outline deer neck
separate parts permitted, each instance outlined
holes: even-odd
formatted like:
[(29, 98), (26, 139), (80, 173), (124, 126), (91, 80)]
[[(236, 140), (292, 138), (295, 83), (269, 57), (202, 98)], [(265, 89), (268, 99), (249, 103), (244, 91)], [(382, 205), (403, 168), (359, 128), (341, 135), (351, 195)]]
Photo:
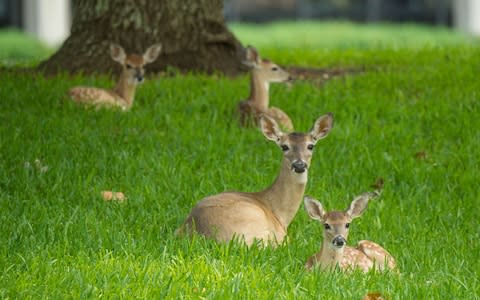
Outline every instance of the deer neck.
[(269, 82), (258, 72), (260, 71), (253, 70), (251, 74), (250, 89), (250, 93), (249, 100), (254, 107), (261, 111), (267, 110), (269, 103)]
[(136, 87), (136, 83), (132, 82), (129, 78), (129, 75), (125, 73), (127, 72), (122, 72), (122, 73), (113, 91), (125, 101), (125, 104), (129, 109), (133, 103), (135, 94)]
[(307, 170), (303, 173), (299, 174), (292, 171), (290, 162), (284, 159), (282, 162), (280, 173), (272, 185), (264, 191), (257, 193), (258, 199), (267, 207), (271, 210), (285, 229), (287, 228), (297, 212), (301, 203), (304, 193), (307, 180)]
[(323, 269), (332, 268), (336, 266), (340, 266), (343, 258), (345, 247), (340, 248), (340, 249), (332, 247), (330, 243), (326, 243), (324, 237), (324, 243), (323, 241), (319, 257), (317, 258), (317, 262), (320, 264)]

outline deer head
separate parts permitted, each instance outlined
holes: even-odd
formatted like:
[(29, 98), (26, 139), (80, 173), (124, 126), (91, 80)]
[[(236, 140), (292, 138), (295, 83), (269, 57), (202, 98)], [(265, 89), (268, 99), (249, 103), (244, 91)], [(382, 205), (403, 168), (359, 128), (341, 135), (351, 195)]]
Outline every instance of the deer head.
[(260, 118), (260, 126), (263, 133), (267, 139), (275, 142), (283, 152), (284, 158), (290, 165), (292, 171), (298, 174), (305, 173), (309, 167), (314, 147), (318, 140), (325, 138), (333, 127), (333, 115), (329, 113), (317, 119), (312, 129), (306, 133), (297, 133), (299, 132), (286, 133), (282, 131), (274, 119), (263, 114)]
[(122, 47), (116, 44), (110, 44), (110, 55), (113, 60), (119, 63), (123, 67), (122, 72), (122, 77), (126, 77), (128, 84), (135, 85), (144, 81), (144, 72), (145, 74), (144, 66), (155, 61), (160, 53), (162, 46), (159, 44), (155, 44), (151, 46), (147, 49), (143, 55), (131, 54), (127, 55)]
[(293, 80), (289, 73), (284, 70), (273, 62), (267, 59), (262, 59), (255, 48), (251, 46), (247, 46), (246, 51), (246, 59), (243, 63), (251, 68), (253, 75), (258, 77), (259, 79), (269, 83), (274, 82), (287, 82)]
[(304, 197), (305, 208), (310, 218), (318, 221), (322, 224), (324, 229), (323, 233), (324, 243), (328, 243), (333, 248), (339, 250), (346, 246), (350, 225), (353, 219), (361, 216), (364, 211), (367, 207), (369, 200), (379, 195), (381, 193), (377, 191), (371, 193), (365, 193), (355, 198), (347, 209), (343, 211), (334, 211), (328, 212), (325, 210), (320, 202), (308, 196)]

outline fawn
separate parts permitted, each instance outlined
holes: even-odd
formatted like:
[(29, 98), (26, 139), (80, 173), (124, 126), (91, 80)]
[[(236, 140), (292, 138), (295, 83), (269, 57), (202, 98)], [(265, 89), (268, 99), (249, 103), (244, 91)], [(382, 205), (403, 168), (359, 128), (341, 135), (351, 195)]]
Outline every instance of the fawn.
[(305, 196), (304, 201), (305, 207), (310, 217), (321, 222), (324, 228), (323, 235), (323, 241), (320, 252), (310, 257), (306, 263), (305, 267), (310, 270), (316, 265), (319, 265), (322, 270), (331, 270), (337, 266), (343, 271), (350, 271), (356, 268), (366, 272), (373, 268), (376, 270), (382, 271), (388, 268), (393, 270), (397, 267), (394, 258), (383, 248), (379, 245), (371, 241), (365, 240), (360, 241), (356, 248), (346, 246), (350, 223), (355, 218), (360, 216), (366, 208), (370, 199), (379, 195), (378, 191), (371, 193), (365, 193), (355, 198), (350, 205), (345, 211), (336, 211), (326, 212), (321, 203), (312, 198)]
[(287, 228), (297, 212), (301, 203), (307, 181), (307, 177), (314, 146), (319, 140), (327, 136), (333, 125), (333, 115), (329, 113), (316, 120), (312, 129), (307, 133), (284, 133), (274, 119), (266, 115), (260, 116), (260, 127), (265, 137), (278, 145), (284, 154), (279, 175), (271, 186), (260, 192), (226, 192), (204, 198), (194, 207), (184, 223), (177, 230), (177, 234), (186, 233), (190, 235), (194, 232), (224, 242), (237, 238), (250, 245), (257, 240), (264, 244), (270, 243), (274, 246), (282, 242), (287, 233)]
[(87, 104), (97, 107), (119, 107), (124, 111), (129, 110), (133, 103), (135, 94), (136, 86), (144, 80), (144, 66), (156, 60), (161, 50), (161, 45), (157, 44), (153, 45), (147, 49), (143, 55), (132, 54), (127, 55), (122, 47), (115, 44), (110, 44), (110, 55), (112, 59), (122, 65), (122, 72), (118, 81), (114, 89), (110, 90), (91, 87), (75, 87), (70, 89), (68, 93), (72, 100), (78, 103)]
[(274, 107), (269, 107), (269, 87), (270, 83), (279, 82), (288, 82), (294, 80), (288, 73), (273, 62), (267, 59), (262, 59), (254, 47), (248, 46), (246, 49), (246, 59), (243, 63), (251, 68), (251, 74), (250, 95), (248, 99), (240, 102), (237, 108), (240, 116), (240, 122), (242, 126), (248, 125), (252, 120), (258, 125), (260, 115), (264, 114), (276, 120), (282, 128), (290, 132), (293, 131), (293, 124), (287, 114), (278, 108)]

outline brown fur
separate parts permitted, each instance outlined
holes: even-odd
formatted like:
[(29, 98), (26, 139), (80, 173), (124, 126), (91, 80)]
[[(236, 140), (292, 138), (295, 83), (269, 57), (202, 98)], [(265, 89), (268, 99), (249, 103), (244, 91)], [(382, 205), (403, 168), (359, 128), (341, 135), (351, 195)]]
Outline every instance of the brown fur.
[(143, 56), (135, 54), (126, 55), (123, 49), (117, 45), (111, 45), (110, 54), (113, 59), (122, 65), (122, 72), (114, 89), (106, 89), (91, 87), (83, 87), (83, 86), (71, 88), (68, 92), (69, 97), (75, 102), (80, 104), (89, 105), (99, 108), (103, 107), (108, 108), (112, 108), (117, 107), (124, 111), (129, 110), (134, 102), (136, 87), (143, 78), (144, 74), (144, 66), (149, 63), (154, 61), (158, 56), (161, 46), (159, 45), (154, 45), (147, 49)]
[[(274, 244), (281, 243), (286, 236), (288, 226), (297, 212), (303, 196), (307, 179), (307, 173), (313, 151), (308, 149), (308, 145), (313, 145), (318, 140), (326, 136), (332, 127), (333, 117), (329, 114), (317, 119), (313, 130), (308, 133), (293, 133), (287, 134), (280, 130), (276, 122), (269, 117), (263, 116), (260, 120), (262, 130), (266, 138), (274, 142), (281, 147), (288, 145), (289, 149), (285, 151), (279, 175), (273, 184), (263, 191), (251, 193), (237, 192), (227, 192), (205, 198), (196, 204), (184, 222), (177, 231), (177, 234), (185, 234), (190, 235), (195, 232), (218, 241), (225, 242), (237, 237), (250, 246), (256, 240), (266, 244)], [(296, 172), (292, 169), (293, 163), (300, 161), (306, 163), (304, 172)]]
[(261, 115), (266, 115), (272, 118), (286, 131), (293, 131), (293, 123), (287, 114), (280, 109), (275, 107), (269, 107), (269, 85), (273, 82), (287, 82), (292, 80), (290, 74), (268, 59), (264, 59), (260, 58), (255, 48), (249, 47), (247, 50), (247, 60), (245, 63), (251, 67), (251, 74), (250, 95), (248, 99), (240, 102), (237, 108), (238, 113), (240, 117), (240, 124), (243, 126), (248, 126), (252, 124), (259, 125), (259, 119)]
[(356, 247), (350, 247), (348, 246), (344, 247), (343, 252), (339, 252), (339, 258), (335, 255), (331, 255), (331, 259), (324, 259), (326, 250), (323, 249), (319, 252), (308, 259), (305, 265), (306, 268), (310, 270), (318, 265), (323, 269), (331, 269), (338, 265), (341, 271), (352, 271), (358, 268), (364, 272), (367, 272), (374, 267), (378, 271), (383, 271), (387, 269), (396, 270), (396, 262), (389, 252), (379, 245), (371, 241), (363, 240), (358, 243)]
[(342, 237), (347, 241), (349, 229), (346, 224), (351, 222), (353, 218), (360, 216), (366, 208), (370, 198), (379, 194), (378, 192), (375, 194), (365, 193), (353, 200), (349, 208), (344, 211), (333, 211), (327, 213), (319, 202), (309, 197), (305, 197), (305, 206), (311, 218), (315, 219), (324, 224), (328, 224), (329, 228), (324, 230), (323, 237), (323, 241), (320, 252), (310, 257), (306, 262), (305, 267), (310, 270), (317, 265), (323, 270), (330, 270), (338, 266), (343, 271), (351, 271), (355, 269), (359, 269), (366, 272), (373, 268), (379, 271), (383, 271), (387, 268), (392, 270), (396, 270), (396, 262), (389, 252), (379, 245), (371, 241), (366, 240), (360, 241), (356, 247), (342, 246), (335, 246), (333, 242), (335, 238)]

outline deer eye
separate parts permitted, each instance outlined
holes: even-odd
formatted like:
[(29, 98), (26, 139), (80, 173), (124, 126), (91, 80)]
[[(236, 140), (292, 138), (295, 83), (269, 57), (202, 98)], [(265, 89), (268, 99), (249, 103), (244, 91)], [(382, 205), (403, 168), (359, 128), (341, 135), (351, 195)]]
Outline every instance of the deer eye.
[(278, 71), (278, 67), (272, 67), (271, 70), (274, 71)]
[(133, 66), (129, 64), (126, 64), (127, 69), (133, 69)]
[(308, 146), (307, 144), (307, 149), (309, 150), (313, 150), (314, 146), (313, 144), (309, 144)]
[(282, 151), (288, 151), (289, 149), (288, 145), (284, 145), (286, 144), (282, 145), (281, 146)]
[(325, 229), (327, 230), (331, 229), (331, 226), (329, 224), (325, 223), (326, 224), (323, 224)]
[(350, 227), (350, 223), (346, 223), (345, 227), (348, 228)]

